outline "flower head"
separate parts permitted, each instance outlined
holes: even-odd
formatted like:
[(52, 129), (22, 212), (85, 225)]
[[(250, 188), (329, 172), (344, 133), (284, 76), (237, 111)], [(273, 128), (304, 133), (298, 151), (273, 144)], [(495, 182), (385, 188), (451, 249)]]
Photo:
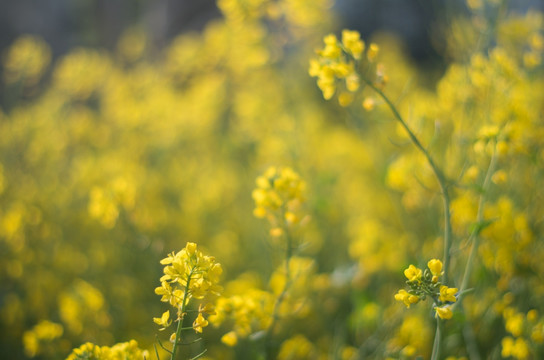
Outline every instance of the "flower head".
[(325, 36), (323, 40), (325, 44), (325, 46), (323, 50), (318, 53), (325, 58), (334, 59), (338, 58), (341, 54), (341, 50), (339, 46), (338, 45), (338, 41), (335, 35), (334, 34), (330, 34), (326, 36)]
[(414, 304), (420, 301), (419, 296), (408, 293), (406, 290), (402, 289), (401, 290), (400, 289), (396, 295), (395, 293), (395, 298), (397, 301), (401, 301), (405, 304), (408, 309), (412, 303), (413, 304)]
[(170, 313), (168, 309), (166, 312), (164, 312), (160, 318), (153, 318), (153, 321), (157, 324), (162, 326), (162, 328), (158, 330), (163, 330), (170, 326), (171, 322), (170, 317)]
[(441, 261), (437, 259), (431, 259), (428, 263), (427, 265), (430, 270), (432, 274), (437, 276), (441, 275), (442, 267), (443, 265)]
[(365, 46), (364, 42), (360, 38), (359, 32), (346, 29), (342, 31), (342, 43), (346, 49), (352, 54), (355, 59), (360, 59), (361, 55), (364, 50)]
[(379, 47), (377, 44), (373, 43), (371, 43), (367, 52), (367, 57), (369, 61), (370, 62), (374, 62), (376, 59), (379, 52)]
[(409, 281), (419, 281), (421, 278), (422, 274), (422, 270), (418, 268), (417, 268), (413, 265), (409, 265), (409, 266), (404, 272), (404, 274)]
[(230, 331), (222, 336), (221, 341), (222, 342), (228, 346), (232, 347), (236, 345), (238, 341), (238, 338), (236, 332), (232, 331)]
[[(155, 293), (161, 296), (161, 301), (170, 303), (178, 312), (178, 317), (184, 317), (184, 308), (191, 299), (201, 299), (218, 296), (223, 289), (218, 285), (222, 272), (222, 268), (220, 264), (216, 262), (214, 257), (205, 255), (197, 249), (197, 244), (193, 243), (187, 243), (186, 247), (177, 253), (171, 253), (165, 258), (161, 260), (161, 264), (165, 265), (161, 279), (161, 286), (155, 289)], [(200, 306), (196, 324), (199, 325), (194, 329), (200, 329), (208, 324), (202, 316), (203, 312), (209, 314), (213, 313), (213, 305), (207, 304), (204, 306)], [(154, 318), (154, 322), (163, 327), (161, 330), (165, 328), (171, 324), (170, 315), (168, 310), (159, 318)]]
[(193, 328), (196, 332), (201, 333), (202, 333), (202, 328), (208, 326), (208, 322), (202, 315), (202, 313), (199, 313), (197, 317), (193, 323)]
[(442, 273), (442, 269), (443, 265), (441, 261), (437, 259), (431, 259), (428, 263), (427, 265), (433, 276), (432, 279), (433, 283), (434, 283), (438, 282), (438, 278)]
[[(289, 227), (300, 222), (301, 218), (297, 213), (298, 208), (306, 200), (304, 196), (306, 185), (304, 181), (300, 179), (298, 174), (288, 167), (279, 168), (275, 167), (269, 167), (261, 176), (257, 177), (256, 182), (257, 188), (253, 190), (252, 196), (255, 202), (255, 206), (254, 215), (260, 218), (267, 217), (274, 223), (281, 223), (285, 222)], [(284, 213), (280, 218), (280, 211)]]
[(453, 313), (450, 307), (448, 306), (445, 306), (441, 307), (435, 307), (436, 314), (439, 318), (444, 319), (451, 319), (453, 315)]
[(455, 296), (459, 289), (455, 288), (449, 288), (443, 284), (440, 288), (440, 293), (439, 300), (444, 303), (447, 302), (456, 302), (456, 300), (457, 300)]

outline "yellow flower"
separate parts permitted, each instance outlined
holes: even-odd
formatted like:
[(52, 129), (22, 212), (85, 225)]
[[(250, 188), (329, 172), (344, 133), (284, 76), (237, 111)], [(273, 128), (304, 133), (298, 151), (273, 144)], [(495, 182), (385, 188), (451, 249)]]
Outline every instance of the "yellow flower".
[(319, 61), (315, 59), (311, 59), (310, 62), (310, 66), (308, 72), (311, 77), (316, 77), (320, 75), (322, 67)]
[(482, 8), (483, 5), (482, 0), (466, 0), (467, 4), (470, 9), (474, 10)]
[(210, 303), (205, 304), (207, 305), (202, 306), (202, 304), (199, 305), (199, 310), (198, 308), (199, 313), (205, 313), (209, 315), (214, 315), (216, 314), (214, 305)]
[(439, 300), (442, 302), (456, 302), (457, 298), (456, 300), (455, 294), (459, 291), (458, 290), (457, 288), (448, 288), (447, 286), (443, 285), (440, 288), (440, 293)]
[[(257, 188), (253, 190), (252, 195), (255, 202), (254, 216), (261, 218), (268, 217), (275, 227), (285, 220), (289, 226), (299, 223), (300, 216), (297, 212), (299, 205), (304, 202), (305, 182), (301, 180), (298, 174), (288, 167), (279, 168), (273, 167), (269, 167), (263, 175), (257, 177), (256, 182)], [(283, 219), (277, 218), (279, 208), (283, 210)], [(334, 93), (334, 75), (332, 75), (332, 90)], [(282, 235), (278, 231), (274, 231), (275, 235)], [(321, 76), (317, 83), (321, 85)], [(323, 87), (324, 95), (326, 97), (326, 91)]]
[(346, 80), (346, 87), (350, 92), (354, 92), (358, 90), (360, 85), (360, 80), (358, 75), (354, 72), (352, 73), (346, 77), (345, 82)]
[(544, 36), (543, 36), (539, 33), (535, 33), (530, 37), (529, 42), (529, 43), (532, 49), (537, 50), (544, 50)]
[(346, 77), (354, 72), (354, 66), (352, 62), (347, 63), (345, 62), (338, 62), (336, 63), (331, 65), (330, 68), (334, 71), (334, 75), (338, 78), (346, 78)]
[(377, 44), (373, 43), (371, 43), (368, 50), (367, 51), (367, 57), (369, 62), (374, 62), (376, 59), (379, 52), (379, 47)]
[(118, 343), (110, 347), (106, 346), (100, 346), (90, 343), (83, 344), (78, 348), (73, 349), (71, 354), (67, 358), (67, 360), (88, 359), (136, 359), (149, 358), (148, 350), (143, 350), (138, 347), (138, 343), (134, 340), (128, 341), (130, 342)]
[(443, 265), (441, 261), (437, 259), (431, 259), (428, 263), (427, 265), (429, 269), (433, 275), (432, 282), (436, 283), (438, 280), (438, 278), (441, 274)]
[(442, 266), (443, 266), (441, 261), (437, 259), (431, 259), (428, 263), (427, 265), (433, 275), (439, 276), (440, 275), (442, 270)]
[(160, 318), (155, 318), (154, 316), (153, 320), (155, 323), (162, 326), (162, 328), (158, 329), (161, 331), (165, 329), (170, 326), (171, 322), (170, 317), (170, 313), (168, 309), (166, 312), (164, 312)]
[(505, 329), (509, 332), (516, 337), (518, 337), (522, 335), (525, 324), (524, 320), (525, 316), (521, 313), (517, 312), (512, 309), (514, 311), (505, 311), (504, 315), (505, 319)]
[(353, 92), (358, 90), (359, 88), (360, 82), (359, 77), (360, 76), (355, 73), (351, 73), (350, 75), (346, 77), (346, 87), (348, 90), (349, 91)]
[(232, 347), (236, 345), (238, 341), (238, 338), (235, 332), (233, 331), (232, 331), (225, 334), (221, 337), (221, 342), (222, 342), (226, 345)]
[(342, 30), (342, 43), (348, 52), (352, 54), (355, 59), (360, 59), (365, 46), (364, 41), (360, 40), (360, 36), (359, 32), (355, 31), (347, 30)]
[(363, 101), (362, 103), (362, 107), (367, 111), (370, 111), (374, 109), (375, 105), (376, 102), (375, 102), (374, 98), (370, 97), (366, 97)]
[(343, 107), (347, 107), (353, 100), (353, 95), (349, 93), (345, 92), (343, 92), (339, 94), (338, 99), (339, 105)]
[(336, 86), (334, 82), (330, 83), (326, 82), (328, 83), (323, 82), (321, 78), (319, 79), (318, 80), (318, 86), (321, 90), (323, 95), (324, 100), (328, 100), (332, 98), (336, 90)]
[(436, 315), (442, 319), (451, 319), (453, 315), (453, 313), (450, 307), (449, 306), (445, 306), (443, 307), (435, 307)]
[(277, 227), (273, 227), (275, 228), (270, 229), (269, 233), (271, 234), (269, 235), (275, 238), (278, 238), (282, 236), (284, 232), (282, 228)]
[(187, 292), (186, 303), (192, 298), (201, 299), (209, 295), (217, 296), (223, 289), (218, 285), (222, 271), (221, 265), (215, 261), (215, 257), (203, 255), (201, 251), (198, 252), (196, 243), (187, 243), (186, 247), (177, 253), (171, 253), (166, 258), (161, 260), (161, 264), (165, 265), (163, 270), (164, 274), (160, 279), (162, 286), (155, 288), (155, 293), (162, 296), (161, 301), (168, 302), (178, 310), (183, 306), (182, 302), (185, 294)]
[(480, 171), (478, 167), (473, 165), (474, 166), (469, 167), (465, 173), (464, 178), (469, 181), (473, 182), (477, 179), (479, 172)]
[(196, 332), (201, 333), (202, 333), (202, 328), (208, 326), (208, 322), (202, 315), (202, 313), (199, 313), (193, 324), (193, 328)]
[(302, 335), (296, 335), (282, 342), (277, 358), (279, 360), (289, 360), (312, 359), (316, 359), (317, 357), (316, 350), (314, 346), (307, 338)]
[(284, 217), (288, 224), (294, 224), (298, 222), (300, 220), (298, 216), (292, 212), (288, 212), (290, 211), (286, 212)]
[(71, 354), (67, 358), (67, 360), (75, 360), (83, 358), (94, 358), (98, 359), (102, 357), (102, 351), (100, 346), (88, 342), (77, 348), (73, 349)]
[(197, 245), (195, 243), (189, 242), (186, 245), (186, 250), (188, 255), (191, 256), (195, 254)]
[(42, 345), (45, 345), (62, 336), (63, 332), (63, 328), (62, 325), (48, 321), (49, 320), (42, 320), (30, 330), (24, 332), (23, 337), (23, 342), (25, 354), (29, 357), (34, 357), (40, 354), (42, 349)]
[(324, 37), (325, 48), (319, 53), (319, 54), (325, 58), (331, 59), (335, 59), (339, 57), (341, 53), (341, 49), (338, 45), (338, 41), (335, 35), (334, 34), (330, 34)]
[(414, 346), (410, 345), (406, 345), (402, 350), (401, 353), (403, 356), (410, 357), (414, 356), (417, 350)]
[(419, 297), (415, 295), (409, 294), (406, 290), (402, 289), (401, 290), (400, 289), (396, 295), (395, 293), (395, 298), (397, 301), (401, 301), (405, 304), (407, 308), (409, 308), (411, 304), (415, 304), (415, 303), (419, 302)]
[(409, 281), (419, 281), (421, 277), (422, 273), (422, 270), (418, 268), (417, 268), (413, 265), (409, 265), (409, 267), (404, 271), (404, 275), (406, 276)]
[(499, 185), (504, 184), (507, 180), (508, 175), (507, 174), (504, 170), (498, 170), (492, 175), (491, 179), (495, 184)]
[(515, 340), (510, 337), (503, 338), (501, 343), (502, 345), (502, 350), (501, 355), (506, 358), (510, 356), (519, 359), (526, 359), (529, 354), (529, 348), (526, 342), (523, 338), (518, 338)]
[(13, 83), (19, 81), (23, 81), (28, 85), (35, 85), (39, 80), (46, 70), (51, 60), (51, 51), (48, 45), (39, 37), (29, 35), (25, 35), (18, 38), (8, 50), (3, 57), (4, 72), (4, 77), (7, 83)]
[(262, 218), (266, 217), (266, 210), (265, 208), (261, 206), (258, 206), (254, 209), (253, 214), (254, 216), (258, 218)]
[(528, 321), (533, 322), (535, 322), (538, 318), (538, 311), (536, 309), (532, 309), (528, 311), (526, 316)]

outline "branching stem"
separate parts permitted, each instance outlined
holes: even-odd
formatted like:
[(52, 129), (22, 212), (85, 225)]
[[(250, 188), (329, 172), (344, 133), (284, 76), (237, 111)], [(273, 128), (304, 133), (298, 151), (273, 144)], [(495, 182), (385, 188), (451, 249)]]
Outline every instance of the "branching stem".
[[(434, 174), (439, 184), (442, 193), (444, 213), (444, 240), (443, 270), (444, 272), (443, 279), (444, 283), (448, 283), (448, 271), (450, 263), (450, 251), (452, 243), (452, 230), (451, 225), (450, 202), (447, 180), (441, 169), (437, 166), (434, 160), (428, 151), (423, 146), (419, 140), (399, 113), (396, 107), (383, 91), (377, 87), (370, 81), (362, 76), (363, 81), (379, 95), (383, 99), (390, 109), (396, 119), (401, 125), (407, 133), (412, 142), (420, 152), (424, 155)], [(441, 333), (442, 323), (440, 319), (437, 319), (437, 325), (431, 360), (435, 360), (440, 357), (441, 339)]]

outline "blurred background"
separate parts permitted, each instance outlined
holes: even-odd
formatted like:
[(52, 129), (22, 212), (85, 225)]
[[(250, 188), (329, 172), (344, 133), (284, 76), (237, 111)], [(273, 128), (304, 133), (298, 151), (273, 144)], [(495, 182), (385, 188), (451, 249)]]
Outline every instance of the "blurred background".
[[(75, 46), (84, 46), (97, 47), (113, 50), (122, 32), (129, 27), (142, 26), (152, 40), (152, 44), (158, 48), (165, 46), (171, 39), (183, 32), (202, 30), (208, 20), (221, 17), (214, 0), (201, 0), (197, 1), (185, 0), (58, 0), (40, 1), (26, 0), (16, 1), (8, 0), (0, 2), (0, 49), (4, 49), (12, 43), (17, 36), (24, 34), (40, 34), (51, 47), (55, 56), (62, 54)], [(358, 30), (366, 37), (377, 30), (385, 30), (394, 32), (406, 42), (413, 56), (422, 61), (435, 56), (435, 51), (431, 45), (431, 33), (437, 22), (443, 22), (447, 13), (463, 11), (465, 7), (463, 1), (407, 0), (340, 0), (335, 3), (332, 11), (337, 14), (339, 23), (346, 27)], [(541, 0), (519, 1), (525, 6), (537, 6)]]
[[(54, 59), (75, 46), (85, 46), (113, 50), (124, 30), (133, 27), (143, 28), (150, 40), (151, 46), (158, 50), (167, 45), (175, 36), (188, 31), (201, 31), (208, 21), (221, 16), (214, 0), (80, 0), (76, 1), (66, 0), (37, 1), (33, 0), (5, 0), (0, 3), (0, 54), (19, 36), (25, 34), (40, 35), (51, 47)], [(441, 36), (441, 27), (455, 14), (466, 13), (465, 1), (459, 0), (443, 1), (431, 0), (340, 0), (335, 2), (332, 11), (336, 14), (338, 25), (357, 30), (366, 38), (376, 31), (385, 31), (393, 33), (401, 39), (412, 57), (425, 66), (436, 64), (441, 62), (437, 49), (444, 40)], [(521, 11), (528, 9), (543, 10), (544, 0), (508, 1), (509, 8)]]
[[(472, 54), (486, 52), (499, 43), (513, 58), (500, 64), (522, 64), (528, 36), (541, 33), (544, 0), (451, 0), (281, 0), (204, 0), (0, 0), (0, 55), (3, 63), (0, 97), (0, 359), (59, 359), (87, 340), (104, 345), (135, 339), (146, 349), (152, 349), (158, 327), (151, 320), (166, 310), (153, 291), (161, 275), (160, 259), (193, 241), (224, 264), (224, 286), (246, 294), (262, 292), (274, 297), (271, 280), (283, 258), (282, 245), (270, 238), (268, 224), (252, 216), (254, 179), (270, 165), (290, 165), (309, 184), (306, 209), (312, 220), (300, 235), (300, 256), (309, 258), (310, 279), (294, 300), (309, 300), (306, 310), (283, 324), (275, 346), (301, 332), (325, 356), (357, 347), (361, 354), (398, 354), (410, 345), (425, 358), (432, 342), (432, 318), (424, 307), (409, 313), (392, 299), (402, 282), (402, 271), (409, 263), (424, 264), (440, 250), (441, 205), (436, 184), (383, 106), (367, 111), (361, 105), (370, 94), (361, 91), (351, 107), (337, 101), (326, 101), (308, 72), (308, 65), (325, 34), (347, 28), (359, 30), (366, 42), (377, 41), (381, 47), (378, 62), (383, 63), (390, 79), (387, 92), (420, 131), (423, 140), (439, 154), (461, 154), (458, 160), (445, 163), (455, 179), (473, 159), (472, 147), (492, 107), (500, 120), (517, 111), (540, 126), (541, 94), (533, 90), (540, 80), (530, 68), (520, 81), (513, 71), (503, 74), (480, 59), (480, 66), (472, 70), (477, 83), (463, 77), (464, 71), (447, 71), (449, 65), (469, 66)], [(515, 267), (494, 266), (495, 248), (487, 248), (487, 263), (478, 270), (486, 285), (476, 291), (480, 304), (473, 312), (474, 323), (488, 330), (477, 334), (483, 351), (500, 351), (501, 314), (485, 315), (501, 295), (515, 279)], [(219, 339), (233, 328), (231, 323), (205, 331), (210, 356), (219, 359), (256, 358), (243, 353), (250, 345), (227, 351)], [(441, 140), (461, 123), (472, 137), (457, 144)], [(520, 299), (539, 303), (529, 283), (517, 287)], [(501, 85), (522, 82), (515, 97), (494, 84), (502, 76)], [(500, 29), (494, 21), (508, 8), (516, 13)], [(521, 252), (506, 238), (500, 248), (507, 257)], [(526, 246), (525, 256), (542, 268), (541, 254)], [(461, 239), (474, 217), (470, 214), (456, 228)], [(534, 198), (533, 187), (511, 186), (512, 199), (521, 188)], [(490, 83), (490, 103), (476, 97)], [(461, 356), (466, 354), (455, 338), (449, 344)], [(519, 133), (534, 135), (540, 141), (539, 132), (522, 128)], [(509, 192), (502, 188), (493, 193), (493, 201)], [(511, 216), (524, 217), (522, 205)], [(544, 218), (537, 203), (534, 218)], [(532, 173), (521, 180), (544, 178)], [(521, 220), (516, 220), (521, 234), (525, 229)], [(479, 4), (471, 13), (466, 3)], [(458, 326), (450, 334), (462, 333)]]

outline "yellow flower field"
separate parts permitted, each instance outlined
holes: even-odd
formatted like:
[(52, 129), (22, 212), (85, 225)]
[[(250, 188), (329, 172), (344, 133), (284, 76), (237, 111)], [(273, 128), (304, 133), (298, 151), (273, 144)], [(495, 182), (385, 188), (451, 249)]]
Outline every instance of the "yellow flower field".
[(127, 29), (115, 52), (77, 47), (55, 60), (47, 43), (36, 35), (19, 37), (1, 56), (3, 96), (0, 114), (0, 359), (339, 359), (544, 359), (544, 64), (544, 14), (535, 10), (516, 12), (497, 0), (466, 0), (465, 13), (453, 13), (440, 30), (443, 37), (438, 50), (446, 66), (438, 73), (419, 66), (408, 56), (404, 44), (392, 35), (377, 33), (367, 40), (354, 30), (338, 27), (331, 0), (216, 0), (223, 17), (209, 22), (202, 32), (181, 34), (157, 54), (145, 32)]

